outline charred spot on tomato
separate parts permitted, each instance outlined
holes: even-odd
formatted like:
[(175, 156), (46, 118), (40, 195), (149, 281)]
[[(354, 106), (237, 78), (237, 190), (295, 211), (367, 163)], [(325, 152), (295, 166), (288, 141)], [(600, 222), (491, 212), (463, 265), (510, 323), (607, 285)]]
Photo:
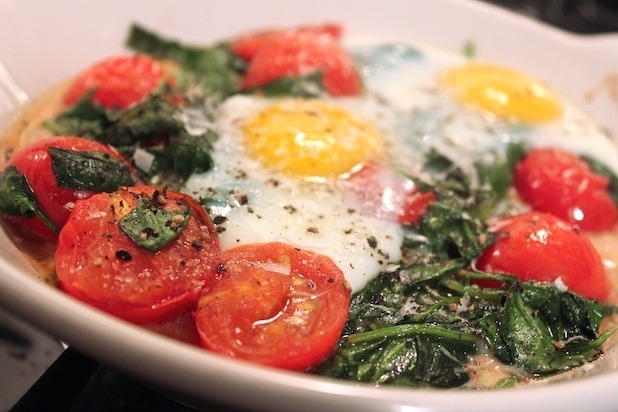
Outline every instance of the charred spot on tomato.
[(183, 208), (175, 210), (170, 210), (164, 209), (158, 198), (157, 190), (154, 195), (141, 197), (136, 207), (130, 212), (121, 218), (119, 222), (119, 226), (122, 232), (126, 234), (133, 242), (143, 249), (151, 252), (155, 252), (161, 249), (174, 240), (179, 236), (187, 225), (191, 216), (191, 210), (185, 203)]
[(191, 246), (197, 251), (200, 251), (203, 247), (203, 242), (199, 240), (195, 240), (191, 242)]
[(132, 257), (131, 253), (125, 250), (119, 250), (115, 252), (115, 254), (116, 258), (123, 261), (131, 261), (133, 257)]

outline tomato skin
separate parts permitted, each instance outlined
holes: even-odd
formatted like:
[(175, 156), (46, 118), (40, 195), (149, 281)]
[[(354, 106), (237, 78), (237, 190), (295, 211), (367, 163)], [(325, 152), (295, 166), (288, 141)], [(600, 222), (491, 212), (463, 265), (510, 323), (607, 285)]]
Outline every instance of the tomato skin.
[(422, 217), (433, 201), (435, 201), (437, 197), (435, 193), (429, 192), (412, 191), (407, 193), (404, 203), (403, 210), (398, 220), (400, 224), (417, 225), (419, 224)]
[(79, 75), (65, 95), (64, 103), (68, 105), (74, 104), (86, 93), (96, 87), (92, 100), (107, 108), (114, 109), (119, 108), (123, 109), (140, 102), (154, 92), (164, 78), (162, 66), (157, 62), (145, 56), (120, 56), (107, 59), (94, 64)]
[[(36, 196), (39, 207), (59, 228), (65, 225), (71, 211), (71, 205), (78, 200), (91, 196), (96, 192), (84, 190), (76, 190), (59, 186), (52, 168), (52, 160), (47, 151), (51, 147), (79, 151), (100, 151), (120, 160), (132, 171), (134, 170), (130, 163), (119, 153), (113, 147), (97, 142), (77, 137), (61, 136), (41, 140), (19, 151), (12, 157), (6, 166), (15, 166), (19, 172), (25, 176), (32, 190)], [(8, 220), (15, 222), (22, 229), (37, 237), (53, 242), (57, 242), (58, 234), (49, 229), (38, 217), (27, 218), (20, 216), (3, 216)], [(138, 180), (135, 173), (134, 180)]]
[(120, 190), (112, 194), (102, 193), (77, 202), (68, 222), (61, 231), (55, 256), (59, 288), (73, 296), (113, 315), (137, 324), (145, 324), (166, 321), (193, 307), (203, 289), (209, 288), (216, 279), (216, 271), (220, 256), (220, 245), (213, 225), (200, 205), (186, 195), (169, 191), (165, 192), (165, 209), (172, 209), (178, 205), (187, 205), (191, 211), (191, 216), (187, 225), (177, 238), (156, 252), (149, 252), (139, 247), (119, 228), (118, 220), (135, 208), (141, 195), (151, 197), (159, 192), (148, 186), (139, 186)]
[(246, 90), (265, 85), (281, 77), (297, 77), (307, 75), (318, 70), (322, 70), (324, 84), (328, 93), (333, 96), (350, 96), (359, 95), (362, 91), (361, 80), (351, 59), (340, 46), (337, 42), (328, 36), (317, 36), (298, 33), (285, 33), (271, 40), (265, 45), (259, 49), (251, 61), (242, 82), (241, 87)]
[(556, 149), (537, 149), (529, 152), (517, 165), (514, 174), (514, 185), (521, 199), (537, 211), (550, 213), (587, 231), (601, 231), (611, 229), (618, 220), (618, 210), (616, 206), (608, 192), (609, 181), (606, 177), (595, 174), (586, 162), (575, 155)]
[(340, 25), (332, 23), (325, 23), (327, 24), (302, 26), (287, 30), (283, 29), (270, 29), (252, 32), (238, 36), (231, 42), (231, 49), (234, 54), (246, 60), (251, 60), (255, 55), (265, 44), (279, 36), (289, 33), (313, 35), (317, 37), (322, 36), (328, 36), (335, 40), (340, 39), (343, 30)]
[(436, 197), (435, 193), (420, 191), (411, 180), (405, 178), (386, 166), (375, 162), (369, 162), (347, 179), (340, 182), (346, 197), (356, 208), (360, 208), (364, 214), (392, 221), (396, 221), (402, 225), (418, 225), (422, 217)]
[(340, 269), (327, 257), (279, 243), (268, 243), (240, 246), (223, 253), (222, 260), (226, 274), (212, 290), (201, 297), (195, 316), (201, 343), (205, 348), (229, 357), (239, 358), (269, 366), (291, 370), (304, 370), (324, 359), (333, 351), (347, 319), (350, 300), (350, 289)]
[[(500, 234), (496, 243), (485, 250), (478, 259), (476, 265), (477, 269), (491, 273), (506, 273), (516, 276), (522, 281), (533, 281), (552, 282), (560, 278), (569, 290), (590, 299), (607, 300), (609, 293), (609, 285), (601, 258), (586, 236), (575, 229), (568, 223), (550, 214), (535, 212), (530, 212), (500, 221), (491, 230)], [(491, 287), (496, 285), (482, 284)]]

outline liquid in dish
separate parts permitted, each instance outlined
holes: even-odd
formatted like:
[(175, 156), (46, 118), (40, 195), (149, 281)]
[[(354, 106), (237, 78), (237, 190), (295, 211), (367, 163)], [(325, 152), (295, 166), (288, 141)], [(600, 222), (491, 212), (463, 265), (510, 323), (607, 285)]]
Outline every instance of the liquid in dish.
[[(615, 237), (618, 153), (608, 137), (581, 112), (537, 80), (508, 69), (410, 43), (363, 39), (341, 43), (342, 30), (337, 24), (253, 33), (206, 48), (187, 47), (134, 26), (128, 45), (143, 55), (110, 58), (92, 66), (49, 101), (58, 106), (46, 118), (45, 126), (18, 131), (19, 140), (42, 133), (88, 138), (46, 138), (12, 157), (3, 173), (4, 218), (55, 244), (56, 273), (50, 279), (69, 294), (117, 316), (227, 355), (268, 365), (381, 384), (452, 387), (466, 384), (503, 387), (576, 367), (600, 355), (600, 347), (614, 329), (600, 335), (600, 323), (611, 308), (589, 301), (615, 302), (614, 276), (588, 238)], [(499, 379), (479, 379), (477, 364), (487, 355), (503, 363)]]

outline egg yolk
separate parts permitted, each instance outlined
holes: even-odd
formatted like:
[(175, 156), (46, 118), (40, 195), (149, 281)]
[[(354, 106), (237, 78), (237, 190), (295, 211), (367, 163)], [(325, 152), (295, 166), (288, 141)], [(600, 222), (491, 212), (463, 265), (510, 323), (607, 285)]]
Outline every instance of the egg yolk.
[(344, 175), (375, 155), (380, 151), (382, 140), (377, 131), (370, 123), (337, 106), (318, 100), (288, 100), (265, 108), (244, 126), (244, 132), (249, 149), (253, 155), (267, 165), (297, 176), (312, 178), (332, 177)]
[(458, 101), (464, 104), (475, 107), (487, 113), (513, 121), (528, 123), (534, 123), (550, 121), (561, 116), (563, 109), (561, 102), (551, 90), (537, 80), (512, 70), (498, 66), (487, 64), (474, 63), (454, 68), (445, 73), (442, 81)]

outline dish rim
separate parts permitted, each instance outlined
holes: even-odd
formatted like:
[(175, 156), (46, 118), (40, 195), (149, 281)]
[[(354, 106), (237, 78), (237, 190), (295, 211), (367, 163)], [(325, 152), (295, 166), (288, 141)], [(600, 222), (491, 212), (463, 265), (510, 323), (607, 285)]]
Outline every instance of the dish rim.
[[(476, 410), (491, 409), (497, 400), (506, 404), (507, 409), (518, 410), (534, 401), (546, 403), (550, 398), (554, 409), (574, 407), (572, 393), (586, 393), (587, 408), (599, 410), (609, 406), (604, 399), (618, 383), (618, 369), (572, 381), (561, 382), (541, 387), (527, 387), (511, 389), (507, 391), (449, 391), (448, 404), (444, 403), (444, 390), (406, 389), (380, 387), (269, 369), (239, 361), (223, 358), (129, 324), (87, 306), (56, 289), (23, 272), (18, 265), (0, 256), (0, 300), (6, 308), (78, 348), (93, 357), (159, 386), (171, 389), (174, 393), (199, 404), (213, 398), (223, 402), (231, 401), (224, 393), (239, 382), (247, 394), (257, 395), (250, 399), (233, 398), (237, 405), (255, 406), (257, 400), (270, 402), (260, 405), (314, 409), (316, 405), (315, 395), (321, 398), (316, 402), (328, 408), (345, 402), (346, 406), (354, 404), (358, 410), (391, 410), (405, 406), (465, 410), (465, 405), (471, 405)], [(593, 46), (601, 49), (618, 47), (618, 34), (585, 35), (570, 33), (524, 17), (490, 4), (460, 0), (443, 0), (443, 3), (459, 4), (514, 22), (576, 48)], [(185, 385), (186, 378), (210, 378), (216, 382), (205, 392), (201, 392), (199, 384)], [(169, 367), (174, 373), (164, 377), (156, 371)], [(143, 360), (143, 369), (137, 370), (130, 365)], [(110, 343), (124, 349), (109, 352)], [(29, 305), (32, 300), (39, 300), (43, 305)], [(171, 357), (162, 359), (159, 353), (169, 353)], [(3, 233), (0, 243), (8, 241), (8, 237)], [(293, 405), (285, 398), (292, 398)], [(185, 376), (176, 376), (182, 371)], [(387, 400), (391, 396), (398, 400)], [(149, 363), (154, 358), (157, 362)]]

